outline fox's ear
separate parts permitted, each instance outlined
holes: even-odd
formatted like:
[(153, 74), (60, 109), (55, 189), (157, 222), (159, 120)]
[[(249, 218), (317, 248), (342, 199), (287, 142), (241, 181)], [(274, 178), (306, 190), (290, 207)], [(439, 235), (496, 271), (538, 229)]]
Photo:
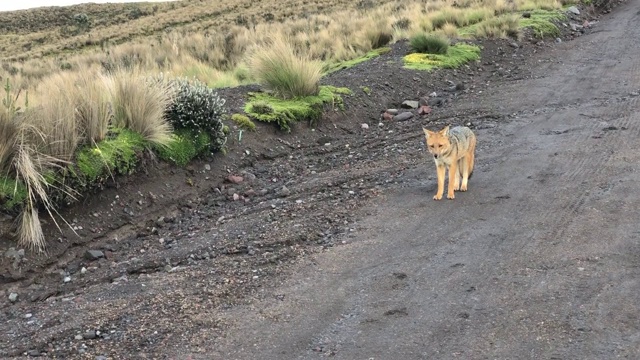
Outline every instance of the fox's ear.
[(428, 137), (434, 134), (433, 132), (423, 127), (423, 130), (426, 136)]
[(450, 126), (448, 125), (440, 131), (440, 135), (441, 134), (445, 136), (447, 136), (449, 134), (449, 130)]

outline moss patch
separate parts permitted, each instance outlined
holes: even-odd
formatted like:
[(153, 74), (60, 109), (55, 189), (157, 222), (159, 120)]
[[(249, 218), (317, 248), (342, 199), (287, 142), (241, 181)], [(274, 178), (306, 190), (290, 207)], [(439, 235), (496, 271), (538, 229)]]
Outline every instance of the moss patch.
[(256, 126), (247, 116), (240, 114), (234, 114), (231, 116), (231, 120), (239, 126), (240, 128), (251, 131), (255, 131), (256, 130)]
[(324, 105), (328, 104), (343, 109), (344, 105), (342, 95), (350, 95), (351, 91), (346, 88), (339, 88), (331, 86), (321, 86), (318, 95), (285, 100), (270, 95), (266, 93), (249, 93), (250, 100), (245, 105), (244, 111), (252, 117), (260, 121), (277, 123), (282, 130), (290, 131), (290, 124), (297, 121), (302, 121), (306, 120), (313, 121), (317, 120), (321, 117)]
[(27, 189), (24, 184), (6, 176), (0, 176), (0, 210), (10, 213), (16, 213), (25, 202), (27, 198)]
[(520, 21), (520, 28), (528, 28), (532, 30), (535, 36), (540, 38), (549, 37), (556, 37), (561, 34), (560, 29), (553, 22), (566, 21), (566, 16), (559, 11), (549, 10), (536, 10), (530, 11), (531, 17), (529, 18), (522, 18)]
[(82, 148), (78, 153), (76, 159), (76, 164), (78, 172), (75, 172), (77, 177), (80, 178), (82, 183), (89, 184), (99, 183), (114, 174), (129, 174), (133, 172), (138, 162), (138, 155), (145, 147), (146, 143), (142, 135), (126, 129), (118, 129), (112, 131), (109, 137), (95, 145)]
[(477, 46), (467, 44), (459, 43), (450, 47), (446, 55), (427, 54), (417, 53), (409, 54), (404, 57), (404, 67), (409, 69), (430, 71), (435, 68), (456, 68), (468, 62), (478, 60), (480, 56), (481, 49)]
[(185, 166), (193, 159), (202, 154), (210, 148), (211, 144), (211, 137), (205, 132), (198, 132), (182, 129), (177, 131), (172, 135), (173, 139), (167, 146), (154, 148), (160, 158), (166, 161), (171, 162), (179, 166)]
[(350, 68), (356, 65), (366, 61), (370, 60), (379, 56), (387, 53), (391, 51), (391, 48), (387, 47), (383, 47), (371, 51), (364, 55), (360, 57), (354, 59), (341, 62), (337, 63), (330, 63), (325, 65), (323, 71), (324, 71), (323, 75), (325, 75), (341, 70)]

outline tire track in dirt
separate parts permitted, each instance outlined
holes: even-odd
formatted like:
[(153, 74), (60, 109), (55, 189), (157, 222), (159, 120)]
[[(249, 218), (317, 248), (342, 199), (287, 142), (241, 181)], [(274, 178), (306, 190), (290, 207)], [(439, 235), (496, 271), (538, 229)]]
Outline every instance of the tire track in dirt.
[[(479, 138), (494, 139), (494, 143), (479, 143), (479, 173), (469, 193), (457, 196), (455, 202), (435, 203), (417, 199), (428, 196), (423, 185), (400, 189), (380, 210), (380, 214), (365, 223), (370, 227), (358, 249), (344, 248), (343, 252), (333, 254), (338, 260), (326, 258), (317, 266), (331, 269), (331, 273), (310, 271), (316, 276), (293, 285), (307, 297), (328, 296), (342, 305), (323, 305), (295, 299), (310, 312), (296, 318), (295, 325), (264, 324), (272, 333), (283, 332), (295, 339), (289, 347), (275, 335), (248, 339), (249, 344), (264, 338), (263, 358), (320, 358), (329, 353), (343, 359), (392, 356), (399, 358), (605, 358), (615, 346), (607, 345), (626, 329), (624, 324), (602, 332), (596, 343), (590, 329), (602, 319), (592, 307), (598, 296), (611, 296), (604, 284), (607, 275), (591, 278), (576, 272), (572, 258), (576, 253), (567, 248), (589, 241), (591, 247), (598, 247), (597, 238), (584, 232), (603, 224), (601, 219), (581, 230), (578, 221), (590, 220), (594, 196), (581, 190), (595, 187), (610, 176), (616, 154), (611, 153), (618, 135), (607, 143), (593, 138), (602, 128), (600, 121), (580, 118), (581, 107), (597, 110), (603, 105), (607, 121), (628, 111), (635, 102), (612, 101), (608, 104), (589, 100), (555, 110), (555, 114), (534, 114), (506, 125), (499, 132), (516, 135), (498, 139), (489, 130), (481, 130)], [(572, 76), (579, 64), (557, 69), (544, 80), (534, 80), (530, 90), (534, 95), (551, 84), (566, 92), (557, 103), (573, 102), (572, 98), (591, 95), (581, 84), (592, 79)], [(370, 289), (384, 278), (385, 268), (387, 272), (401, 270), (416, 281), (407, 289)], [(347, 322), (313, 324), (314, 307), (323, 309), (323, 314), (354, 316)], [(398, 309), (405, 305), (409, 320), (380, 314), (385, 306)], [(298, 346), (306, 337), (295, 332), (300, 328), (319, 334), (306, 349)], [(587, 63), (599, 53), (587, 51), (595, 45), (582, 43), (586, 47), (573, 56), (574, 60), (587, 55)], [(557, 123), (572, 130), (565, 133), (542, 135), (543, 130), (554, 129)], [(428, 170), (413, 168), (407, 170), (406, 177), (413, 179), (422, 177)], [(607, 78), (595, 65), (583, 70)], [(634, 339), (618, 339), (620, 344), (633, 348)], [(549, 237), (563, 238), (556, 246), (549, 246)], [(630, 127), (625, 137), (635, 133), (635, 125), (622, 121)], [(363, 254), (359, 264), (352, 264), (355, 254)], [(229, 347), (229, 353), (241, 358), (248, 358)], [(255, 335), (260, 322), (250, 322)], [(341, 294), (332, 291), (332, 286), (341, 286)], [(613, 231), (593, 233), (600, 235), (617, 234)], [(323, 351), (312, 351), (318, 345), (324, 345)], [(508, 107), (523, 104), (514, 100)], [(539, 178), (526, 180), (528, 173)], [(613, 87), (608, 78), (605, 89)], [(544, 104), (545, 96), (535, 99)], [(628, 302), (619, 302), (621, 309)], [(515, 93), (525, 95), (526, 89)], [(620, 50), (626, 46), (617, 42)], [(629, 225), (620, 220), (616, 224)]]

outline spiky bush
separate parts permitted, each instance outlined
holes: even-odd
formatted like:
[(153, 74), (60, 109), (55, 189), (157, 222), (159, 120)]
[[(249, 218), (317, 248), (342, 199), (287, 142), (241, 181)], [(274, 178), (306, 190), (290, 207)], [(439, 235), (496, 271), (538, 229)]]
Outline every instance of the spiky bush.
[(174, 97), (167, 111), (167, 116), (174, 128), (190, 130), (197, 133), (204, 132), (208, 134), (211, 138), (212, 144), (212, 150), (220, 150), (226, 142), (226, 136), (223, 131), (222, 117), (227, 112), (224, 106), (225, 102), (214, 90), (208, 87), (203, 83), (197, 80), (191, 80), (184, 78), (179, 78), (169, 81), (175, 92)]
[(420, 53), (437, 54), (443, 55), (447, 53), (449, 46), (449, 40), (445, 37), (441, 35), (433, 34), (420, 33), (415, 35), (410, 38), (410, 45), (413, 51)]

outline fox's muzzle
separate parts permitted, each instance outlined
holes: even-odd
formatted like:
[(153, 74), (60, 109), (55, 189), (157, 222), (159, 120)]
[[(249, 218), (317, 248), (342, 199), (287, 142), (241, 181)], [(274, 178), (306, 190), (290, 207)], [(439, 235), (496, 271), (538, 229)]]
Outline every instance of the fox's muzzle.
[(438, 158), (438, 154), (433, 154), (434, 158), (437, 159)]

